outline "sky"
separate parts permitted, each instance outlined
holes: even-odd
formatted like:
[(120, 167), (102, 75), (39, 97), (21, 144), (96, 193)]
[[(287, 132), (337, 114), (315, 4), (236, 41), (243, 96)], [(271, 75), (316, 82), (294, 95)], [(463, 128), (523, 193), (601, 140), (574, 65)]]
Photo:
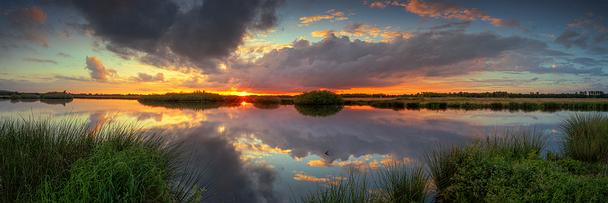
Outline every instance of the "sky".
[(396, 94), (426, 92), (478, 92), (493, 91), (557, 93), (596, 90), (608, 92), (608, 1), (552, 1), (412, 0), (24, 0), (17, 1), (4, 0), (0, 4), (0, 89), (27, 92), (68, 91), (74, 93), (134, 93), (143, 94), (203, 90), (227, 94), (293, 94), (309, 90), (325, 89), (343, 93), (379, 93)]

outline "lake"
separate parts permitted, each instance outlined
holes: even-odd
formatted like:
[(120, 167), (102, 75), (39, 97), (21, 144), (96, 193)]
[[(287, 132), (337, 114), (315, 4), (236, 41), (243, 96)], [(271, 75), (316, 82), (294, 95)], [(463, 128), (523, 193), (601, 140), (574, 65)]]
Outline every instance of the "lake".
[(547, 138), (548, 150), (559, 150), (561, 138), (560, 122), (575, 114), (588, 114), (594, 112), (574, 112), (570, 111), (538, 112), (476, 110), (472, 111), (456, 110), (402, 110), (378, 109), (366, 106), (349, 106), (326, 109), (319, 113), (312, 109), (295, 108), (291, 105), (278, 105), (262, 106), (246, 103), (230, 106), (144, 105), (134, 100), (98, 100), (76, 99), (69, 103), (29, 101), (14, 102), (7, 100), (0, 101), (0, 117), (24, 117), (75, 118), (87, 120), (91, 126), (101, 122), (135, 123), (153, 131), (161, 131), (171, 142), (184, 142), (182, 148), (186, 153), (189, 169), (202, 171), (200, 183), (209, 188), (208, 195), (211, 202), (223, 201), (256, 202), (287, 202), (301, 197), (347, 175), (348, 171), (373, 171), (392, 163), (419, 164), (423, 162), (425, 154), (438, 146), (464, 144), (496, 134), (503, 134), (508, 131), (528, 130), (543, 134)]

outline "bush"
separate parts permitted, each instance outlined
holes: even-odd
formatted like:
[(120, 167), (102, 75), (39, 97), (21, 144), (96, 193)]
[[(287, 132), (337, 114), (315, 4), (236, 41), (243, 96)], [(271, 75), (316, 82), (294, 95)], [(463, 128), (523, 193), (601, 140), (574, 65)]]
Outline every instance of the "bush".
[(600, 114), (595, 114), (586, 116), (580, 115), (576, 115), (568, 119), (563, 123), (562, 128), (565, 135), (564, 149), (566, 155), (576, 160), (591, 162), (602, 162), (606, 163), (608, 160), (608, 117)]
[(319, 90), (321, 91), (316, 91), (306, 92), (302, 94), (295, 97), (294, 100), (294, 104), (299, 105), (339, 105), (343, 104), (343, 100), (342, 97), (332, 92), (323, 90)]

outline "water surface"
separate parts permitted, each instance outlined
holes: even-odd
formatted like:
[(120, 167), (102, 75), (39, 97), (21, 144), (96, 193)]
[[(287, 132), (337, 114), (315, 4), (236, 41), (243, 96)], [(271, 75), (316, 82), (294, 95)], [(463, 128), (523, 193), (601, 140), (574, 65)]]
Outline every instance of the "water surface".
[(404, 110), (398, 111), (361, 106), (348, 106), (341, 108), (315, 110), (276, 105), (256, 106), (246, 103), (229, 107), (143, 104), (133, 100), (95, 100), (77, 99), (69, 103), (57, 102), (22, 102), (0, 101), (0, 117), (11, 117), (47, 116), (55, 119), (76, 117), (87, 120), (93, 125), (100, 122), (135, 122), (151, 130), (161, 130), (170, 141), (185, 141), (183, 148), (188, 154), (192, 169), (204, 169), (200, 183), (209, 186), (210, 201), (267, 202), (286, 202), (296, 200), (332, 181), (343, 177), (348, 170), (375, 170), (392, 163), (416, 164), (423, 161), (425, 153), (439, 145), (465, 144), (490, 135), (515, 129), (533, 130), (546, 136), (550, 150), (558, 150), (561, 136), (559, 125), (561, 121), (576, 113), (581, 114), (594, 113), (565, 111), (551, 112), (521, 112), (478, 110), (473, 111), (455, 110)]

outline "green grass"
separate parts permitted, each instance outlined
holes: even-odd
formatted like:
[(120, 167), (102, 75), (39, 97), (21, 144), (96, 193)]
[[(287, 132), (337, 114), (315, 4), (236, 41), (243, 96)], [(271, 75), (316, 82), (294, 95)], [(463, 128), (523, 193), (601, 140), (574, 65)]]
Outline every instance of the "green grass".
[(97, 200), (125, 200), (150, 201), (179, 200), (190, 196), (185, 194), (193, 187), (173, 189), (169, 183), (178, 169), (177, 162), (168, 161), (178, 155), (173, 147), (166, 145), (160, 136), (148, 133), (132, 125), (105, 124), (101, 123), (92, 128), (88, 127), (88, 123), (80, 120), (65, 120), (31, 119), (0, 119), (0, 188), (0, 202), (38, 202), (42, 201), (53, 202), (70, 202), (74, 201), (87, 202), (93, 198)]
[(378, 202), (397, 202), (401, 203), (418, 202), (424, 202), (428, 194), (427, 186), (428, 178), (422, 167), (416, 167), (410, 168), (400, 165), (390, 165), (383, 169), (379, 172), (378, 183), (379, 197), (376, 198)]
[[(595, 148), (589, 145), (602, 140), (599, 135), (606, 135), (602, 130), (606, 123), (606, 117), (593, 115), (591, 116), (576, 116), (564, 122), (563, 128), (567, 136), (564, 156), (553, 155), (549, 153), (546, 160), (541, 155), (545, 145), (543, 137), (533, 133), (521, 132), (508, 133), (504, 136), (494, 136), (467, 146), (446, 148), (439, 148), (428, 155), (427, 163), (436, 193), (436, 200), (446, 202), (601, 202), (608, 197), (608, 167), (601, 157), (606, 155), (602, 148)], [(584, 151), (580, 153), (572, 153), (572, 146), (576, 152)]]
[(53, 202), (143, 202), (169, 202), (173, 200), (168, 182), (169, 171), (166, 171), (168, 160), (161, 152), (146, 147), (135, 145), (134, 146), (122, 147), (113, 143), (109, 142), (96, 147), (88, 157), (79, 160), (74, 163), (69, 170), (70, 176), (62, 183), (56, 183), (52, 180), (44, 181), (38, 191), (38, 200)]
[(564, 147), (566, 155), (574, 159), (587, 162), (601, 162), (608, 163), (608, 116), (597, 114), (583, 116), (578, 114), (565, 121), (562, 125), (562, 129), (566, 137), (565, 138)]
[(357, 203), (380, 202), (395, 202), (399, 203), (424, 202), (428, 194), (427, 185), (428, 178), (421, 167), (410, 167), (399, 164), (394, 164), (381, 169), (375, 174), (376, 181), (372, 182), (367, 181), (369, 174), (365, 172), (358, 174), (355, 172), (351, 172), (348, 177), (329, 183), (326, 187), (303, 198), (301, 202), (318, 203)]

